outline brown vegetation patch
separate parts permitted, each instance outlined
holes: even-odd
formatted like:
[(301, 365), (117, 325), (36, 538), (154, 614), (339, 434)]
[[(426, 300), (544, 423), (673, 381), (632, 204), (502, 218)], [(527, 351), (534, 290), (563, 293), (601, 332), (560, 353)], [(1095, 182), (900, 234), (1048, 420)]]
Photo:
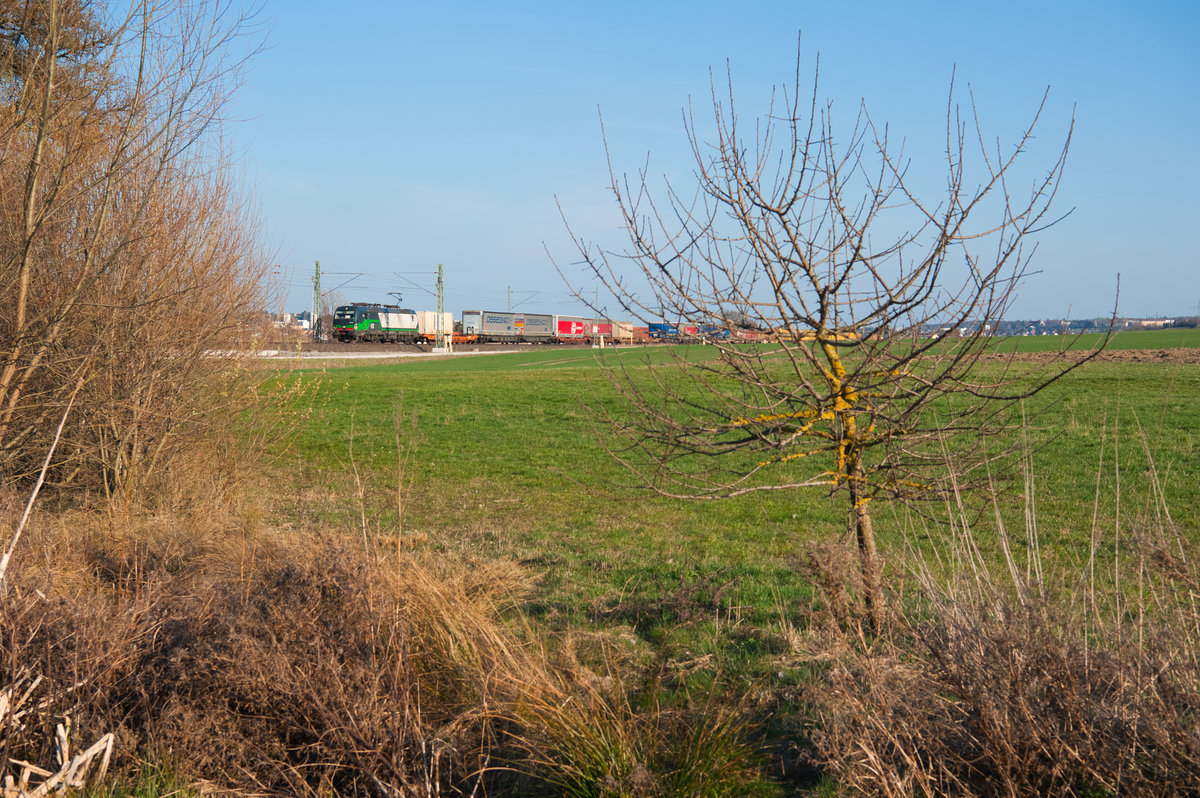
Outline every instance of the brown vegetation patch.
[[(1158, 349), (1106, 349), (1098, 353), (1094, 358), (1095, 362), (1123, 363), (1200, 364), (1200, 348), (1179, 347)], [(1045, 363), (1062, 360), (1065, 356), (1059, 352), (1022, 352), (1018, 353), (986, 355), (985, 360), (1012, 360), (1020, 362)]]
[[(157, 528), (119, 536), (92, 529), (75, 541), (65, 534), (48, 534), (11, 577), (1, 606), (0, 683), (9, 683), (19, 670), (42, 675), (34, 710), (5, 735), (9, 756), (34, 762), (51, 761), (54, 724), (69, 714), (81, 739), (116, 731), (117, 772), (135, 770), (140, 758), (167, 763), (188, 778), (205, 778), (236, 788), (298, 794), (426, 794), (477, 780), (496, 741), (495, 720), (487, 696), (499, 697), (488, 675), (521, 670), (523, 648), (499, 614), (532, 584), (527, 573), (500, 563), (450, 573), (409, 560), (384, 564), (341, 539), (297, 538), (291, 542), (230, 536), (225, 539)], [(33, 565), (44, 557), (59, 563), (52, 574)]]
[(36, 763), (54, 762), (55, 724), (70, 716), (76, 738), (89, 740), (115, 733), (113, 773), (126, 779), (148, 762), (168, 768), (186, 782), (201, 781), (240, 791), (295, 795), (531, 794), (549, 783), (585, 794), (661, 795), (684, 783), (682, 794), (733, 794), (756, 777), (754, 748), (745, 742), (745, 713), (715, 690), (700, 698), (661, 703), (659, 673), (632, 654), (628, 632), (571, 634), (552, 642), (525, 623), (519, 609), (537, 581), (531, 572), (509, 561), (447, 563), (424, 555), (337, 536), (252, 534), (235, 524), (164, 518), (105, 523), (100, 517), (73, 514), (45, 520), (27, 539), (0, 595), (0, 696), (9, 684), (31, 692), (26, 714), (0, 730), (5, 757)]
[[(823, 684), (808, 696), (823, 716), (814, 737), (817, 756), (854, 794), (978, 796), (1051, 795), (1195, 796), (1200, 779), (1200, 664), (1194, 569), (1169, 551), (1179, 551), (1177, 542), (1139, 533), (1120, 543), (1129, 564), (1076, 581), (1075, 601), (1065, 601), (1056, 591), (1071, 579), (1059, 574), (1043, 582), (1013, 567), (1010, 582), (992, 577), (961, 556), (939, 573), (919, 566), (904, 610), (892, 616), (885, 634), (840, 656)], [(1124, 579), (1136, 580), (1138, 594), (1114, 616), (1114, 607), (1095, 606), (1097, 585), (1104, 583), (1102, 603), (1125, 591)]]

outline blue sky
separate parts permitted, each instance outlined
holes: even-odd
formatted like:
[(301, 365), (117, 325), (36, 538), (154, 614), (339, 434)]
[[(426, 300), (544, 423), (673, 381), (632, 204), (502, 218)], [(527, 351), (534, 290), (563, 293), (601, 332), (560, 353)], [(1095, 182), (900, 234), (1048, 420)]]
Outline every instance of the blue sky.
[(754, 2), (493, 3), (267, 0), (268, 48), (255, 59), (231, 110), (237, 121), (230, 127), (282, 272), (285, 309), (302, 310), (311, 304), (313, 261), (321, 260), (325, 290), (350, 280), (340, 291), (348, 300), (393, 301), (388, 292), (402, 292), (406, 306), (432, 309), (436, 264), (445, 264), (447, 310), (505, 308), (509, 303), (526, 312), (578, 312), (546, 251), (565, 264), (577, 259), (555, 203), (560, 202), (575, 229), (590, 239), (619, 245), (620, 219), (609, 193), (600, 112), (616, 168), (633, 173), (649, 159), (651, 172), (684, 181), (692, 168), (680, 113), (692, 98), (699, 114), (709, 95), (709, 68), (722, 79), (728, 62), (743, 119), (765, 112), (772, 86), (788, 83), (795, 73), (797, 34), (802, 35), (803, 82), (820, 56), (820, 92), (848, 122), (860, 101), (908, 142), (914, 169), (937, 179), (950, 78), (973, 91), (989, 135), (1011, 142), (1029, 120), (1047, 86), (1051, 95), (1028, 166), (1044, 168), (1075, 113), (1075, 134), (1056, 208), (1073, 214), (1040, 237), (1033, 276), (1022, 289), (1013, 314), (1020, 317), (1095, 316), (1111, 312), (1118, 271), (1121, 275), (1120, 312), (1133, 316), (1196, 314), (1200, 303), (1200, 50), (1200, 2), (1174, 2)]

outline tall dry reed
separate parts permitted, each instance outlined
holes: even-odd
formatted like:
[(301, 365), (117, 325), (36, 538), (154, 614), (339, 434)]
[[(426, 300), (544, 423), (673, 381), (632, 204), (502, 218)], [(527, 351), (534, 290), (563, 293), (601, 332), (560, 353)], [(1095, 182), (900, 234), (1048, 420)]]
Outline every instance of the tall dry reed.
[(1200, 581), (1192, 551), (1173, 523), (1152, 464), (1140, 507), (1133, 511), (1118, 499), (1111, 519), (1096, 511), (1085, 555), (1075, 567), (1052, 566), (1041, 546), (1031, 476), (1028, 471), (1024, 539), (1014, 541), (997, 513), (997, 536), (993, 542), (950, 506), (952, 540), (941, 556), (910, 554), (909, 592), (896, 596), (886, 633), (842, 659), (831, 673), (818, 742), (825, 765), (854, 793), (893, 796), (991, 796), (1200, 795)]

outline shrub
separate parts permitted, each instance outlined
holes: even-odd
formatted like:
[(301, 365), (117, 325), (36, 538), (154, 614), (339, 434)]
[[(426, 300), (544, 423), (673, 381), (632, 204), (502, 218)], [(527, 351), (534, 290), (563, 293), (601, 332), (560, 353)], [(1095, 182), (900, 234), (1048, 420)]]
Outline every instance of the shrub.
[[(984, 564), (975, 534), (963, 524), (952, 556), (942, 567), (915, 557), (913, 592), (903, 612), (892, 613), (887, 634), (843, 660), (831, 673), (829, 691), (821, 696), (825, 716), (818, 746), (825, 763), (849, 789), (865, 794), (905, 796), (1120, 795), (1169, 796), (1200, 794), (1200, 613), (1195, 602), (1200, 582), (1193, 560), (1155, 494), (1150, 517), (1113, 536), (1107, 558), (1097, 534), (1086, 567), (1078, 575), (1045, 573), (1035, 553), (1028, 568), (1017, 566), (1005, 544), (1005, 577), (996, 577)], [(1036, 533), (1031, 529), (1029, 551), (1038, 552)]]
[(233, 172), (220, 132), (221, 113), (243, 60), (237, 50), (252, 26), (223, 3), (170, 2), (145, 8), (122, 3), (36, 0), (28, 3), (0, 3), (0, 326), (0, 481), (27, 481), (37, 472), (70, 396), (76, 401), (49, 477), (112, 493), (135, 490), (189, 448), (179, 442), (202, 435), (242, 407), (247, 394), (230, 363), (245, 349), (261, 317), (264, 258), (255, 218)]

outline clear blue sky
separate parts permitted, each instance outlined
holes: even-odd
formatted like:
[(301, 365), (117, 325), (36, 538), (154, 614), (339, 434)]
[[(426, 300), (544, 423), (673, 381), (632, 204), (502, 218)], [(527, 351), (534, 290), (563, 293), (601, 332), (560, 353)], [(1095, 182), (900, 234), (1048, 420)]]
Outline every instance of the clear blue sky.
[(821, 92), (849, 119), (860, 99), (910, 145), (916, 170), (939, 169), (949, 78), (972, 87), (989, 135), (1009, 142), (1022, 130), (1047, 86), (1051, 95), (1040, 134), (1047, 146), (1061, 140), (1074, 111), (1076, 129), (1057, 209), (1074, 213), (1040, 238), (1034, 276), (1022, 290), (1013, 315), (1020, 317), (1095, 316), (1111, 312), (1117, 273), (1121, 273), (1120, 312), (1132, 316), (1196, 314), (1200, 297), (1200, 2), (826, 2), (463, 2), (267, 0), (268, 48), (254, 61), (231, 112), (243, 120), (230, 127), (284, 274), (285, 309), (302, 310), (311, 304), (313, 260), (321, 260), (326, 290), (360, 273), (340, 291), (349, 300), (389, 301), (396, 290), (412, 308), (433, 308), (433, 272), (445, 264), (447, 310), (506, 308), (508, 301), (527, 312), (577, 312), (545, 249), (565, 263), (577, 259), (556, 208), (556, 196), (574, 226), (588, 237), (616, 244), (620, 221), (609, 194), (598, 113), (602, 112), (616, 167), (634, 173), (649, 156), (652, 173), (684, 177), (691, 164), (680, 113), (692, 97), (700, 108), (709, 94), (709, 70), (732, 69), (740, 114), (747, 119), (765, 110), (771, 87), (793, 78), (797, 33), (802, 33), (805, 70), (820, 56)]

